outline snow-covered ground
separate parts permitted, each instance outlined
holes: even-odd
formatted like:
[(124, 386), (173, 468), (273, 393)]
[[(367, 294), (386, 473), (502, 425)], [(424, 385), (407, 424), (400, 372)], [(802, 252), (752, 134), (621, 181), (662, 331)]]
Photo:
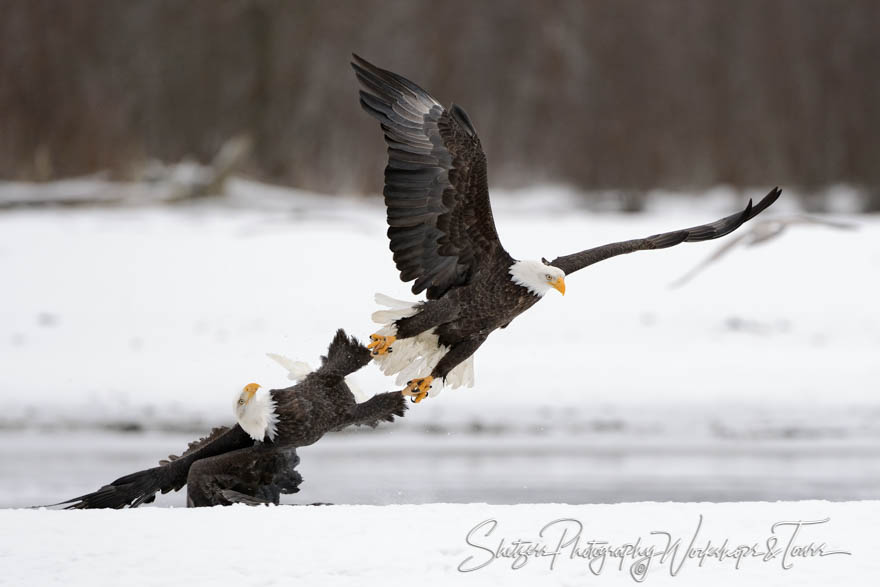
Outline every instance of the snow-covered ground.
[(636, 578), (650, 585), (845, 585), (853, 587), (875, 585), (880, 577), (879, 540), (874, 528), (880, 520), (880, 502), (836, 503), (815, 501), (738, 504), (671, 504), (647, 503), (581, 506), (554, 504), (507, 506), (433, 504), (421, 506), (238, 507), (195, 510), (59, 511), (0, 510), (0, 585), (241, 585), (395, 586), (400, 585), (637, 585)]
[[(635, 499), (865, 498), (880, 488), (878, 467), (880, 352), (880, 217), (841, 215), (860, 226), (857, 232), (798, 226), (766, 246), (736, 251), (679, 290), (666, 286), (713, 251), (720, 243), (698, 243), (607, 260), (569, 278), (565, 298), (553, 292), (509, 327), (493, 334), (476, 356), (476, 388), (447, 391), (414, 407), (390, 432), (402, 440), (372, 439), (373, 432), (338, 436), (306, 451), (338, 455), (337, 470), (363, 445), (374, 455), (431, 452), (459, 456), (441, 483), (465, 484), (498, 447), (534, 456), (526, 465), (490, 473), (510, 480), (549, 461), (561, 487), (576, 485), (579, 472), (604, 470), (605, 485), (586, 484), (583, 500), (569, 492), (517, 493), (511, 481), (502, 500), (614, 501), (615, 486), (642, 481), (643, 493), (616, 492)], [(180, 442), (213, 425), (231, 421), (231, 396), (250, 380), (269, 386), (286, 386), (285, 373), (264, 354), (272, 351), (315, 363), (339, 326), (365, 339), (372, 331), (373, 292), (412, 298), (394, 269), (385, 237), (384, 212), (378, 199), (329, 198), (236, 180), (223, 200), (175, 206), (3, 212), (0, 218), (0, 428), (4, 437), (0, 504), (19, 505), (44, 493), (11, 493), (26, 485), (11, 475), (37, 475), (20, 462), (52, 463), (51, 452), (75, 430), (88, 436), (78, 457), (84, 461), (102, 442), (139, 442), (153, 448), (146, 435), (116, 436), (107, 431), (144, 430), (163, 438), (162, 452), (180, 450)], [(739, 209), (749, 196), (717, 190), (698, 203), (664, 196), (641, 215), (592, 213), (564, 189), (495, 195), (495, 215), (502, 240), (515, 257), (552, 257), (600, 244), (703, 223)], [(625, 472), (648, 470), (662, 480), (649, 455), (679, 455), (667, 471), (668, 487), (687, 488), (695, 476), (733, 489), (725, 473), (748, 469), (731, 492), (665, 490), (652, 495), (652, 481)], [(448, 499), (478, 501), (482, 485), (462, 494), (434, 492), (430, 478), (409, 500)], [(394, 383), (370, 365), (354, 377), (369, 394), (393, 388)], [(333, 502), (388, 503), (392, 498), (371, 499), (330, 491)], [(811, 491), (792, 494), (786, 480), (810, 477)], [(785, 194), (765, 217), (797, 210)], [(110, 478), (77, 479), (68, 488), (93, 488)], [(142, 461), (121, 459), (113, 478)], [(748, 492), (770, 475), (763, 492)], [(593, 462), (575, 461), (574, 454), (590, 454)], [(306, 474), (307, 487), (322, 474)], [(132, 451), (145, 460), (147, 448)]]

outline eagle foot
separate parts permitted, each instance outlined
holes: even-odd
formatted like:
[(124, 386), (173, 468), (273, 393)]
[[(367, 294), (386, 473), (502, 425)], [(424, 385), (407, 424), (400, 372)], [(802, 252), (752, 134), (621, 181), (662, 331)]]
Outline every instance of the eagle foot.
[(375, 357), (392, 352), (391, 346), (396, 340), (396, 336), (385, 336), (377, 334), (370, 335), (371, 343), (367, 345), (367, 349), (371, 349), (371, 355)]
[(407, 387), (400, 392), (406, 396), (410, 396), (413, 403), (418, 403), (427, 398), (434, 378), (431, 376), (414, 379), (408, 382)]

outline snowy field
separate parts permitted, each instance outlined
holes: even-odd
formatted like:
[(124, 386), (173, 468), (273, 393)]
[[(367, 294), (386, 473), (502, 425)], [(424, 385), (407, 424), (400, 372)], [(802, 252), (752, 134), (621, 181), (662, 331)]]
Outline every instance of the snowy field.
[[(596, 503), (635, 500), (868, 499), (880, 494), (880, 311), (880, 217), (839, 214), (836, 218), (858, 223), (856, 232), (797, 226), (768, 245), (735, 251), (681, 289), (667, 285), (715, 250), (719, 243), (698, 243), (611, 259), (570, 277), (565, 298), (553, 292), (505, 330), (494, 333), (476, 355), (476, 388), (449, 390), (412, 408), (404, 420), (383, 430), (334, 435), (302, 452), (305, 483), (298, 502), (376, 503), (452, 501)], [(374, 291), (412, 298), (394, 270), (384, 233), (384, 211), (377, 199), (328, 198), (236, 180), (225, 199), (179, 206), (10, 211), (0, 214), (0, 439), (0, 506), (22, 506), (70, 497), (154, 462), (211, 426), (231, 421), (231, 398), (247, 381), (285, 387), (285, 374), (264, 353), (275, 352), (315, 363), (338, 326), (365, 339), (373, 330)], [(641, 215), (589, 212), (574, 195), (556, 189), (497, 195), (495, 210), (501, 239), (515, 257), (553, 257), (600, 244), (698, 224), (729, 214), (766, 190), (743, 195), (717, 190), (698, 203), (662, 196)], [(393, 388), (392, 381), (370, 365), (354, 377), (368, 394)], [(797, 211), (786, 195), (761, 218)]]
[(880, 502), (837, 503), (815, 501), (738, 504), (669, 504), (647, 503), (581, 506), (554, 504), (507, 506), (434, 504), (423, 506), (236, 507), (193, 510), (58, 511), (0, 510), (0, 585), (213, 585), (258, 585), (385, 586), (408, 585), (637, 585), (636, 578), (650, 585), (846, 585), (852, 587), (875, 585), (880, 574), (879, 539), (873, 528), (880, 522)]

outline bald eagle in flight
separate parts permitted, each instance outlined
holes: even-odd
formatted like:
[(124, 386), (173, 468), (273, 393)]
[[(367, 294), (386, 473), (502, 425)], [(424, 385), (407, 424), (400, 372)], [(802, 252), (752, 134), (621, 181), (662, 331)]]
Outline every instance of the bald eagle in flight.
[(371, 337), (370, 347), (385, 374), (398, 374), (398, 383), (408, 382), (403, 393), (420, 402), (438, 379), (453, 387), (473, 384), (472, 355), (495, 329), (503, 328), (552, 289), (565, 294), (565, 277), (592, 264), (617, 255), (718, 238), (730, 233), (771, 205), (781, 194), (777, 187), (757, 204), (710, 224), (605, 245), (548, 260), (515, 260), (501, 245), (493, 219), (488, 192), (486, 159), (472, 122), (463, 109), (454, 104), (448, 110), (422, 88), (402, 76), (383, 70), (354, 54), (352, 66), (363, 89), (359, 92), (361, 108), (379, 121), (389, 150), (384, 189), (390, 247), (402, 282), (413, 281), (412, 293), (426, 292), (427, 301), (412, 304), (377, 295), (377, 301), (390, 309), (374, 313), (374, 320), (385, 326)]
[(316, 443), (326, 432), (352, 425), (376, 425), (403, 415), (406, 409), (405, 397), (398, 391), (379, 394), (362, 403), (357, 403), (344, 378), (372, 360), (370, 350), (339, 329), (320, 368), (306, 375), (294, 386), (261, 394), (259, 384), (248, 384), (235, 400), (236, 426), (215, 428), (208, 436), (192, 443), (183, 454), (161, 461), (159, 466), (122, 477), (94, 492), (60, 503), (70, 509), (114, 508), (133, 507), (153, 501), (157, 492), (177, 491), (187, 484), (187, 502), (190, 507), (244, 503), (278, 503), (280, 494), (297, 492), (302, 479), (294, 469), (299, 461), (295, 448)]

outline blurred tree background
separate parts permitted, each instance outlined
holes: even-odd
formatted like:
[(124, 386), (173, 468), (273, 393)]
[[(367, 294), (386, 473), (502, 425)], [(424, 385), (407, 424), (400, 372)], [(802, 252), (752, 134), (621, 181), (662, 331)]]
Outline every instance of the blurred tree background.
[(351, 51), (413, 79), (445, 104), (455, 101), (471, 114), (489, 158), (492, 184), (508, 187), (545, 182), (568, 183), (587, 190), (699, 189), (719, 184), (768, 188), (780, 183), (809, 193), (843, 181), (865, 189), (880, 210), (880, 2), (873, 0), (670, 0), (418, 1), (142, 0), (0, 0), (0, 178), (45, 179), (106, 170), (125, 178), (148, 158), (176, 161), (188, 155), (207, 162), (229, 137), (247, 132), (255, 141), (246, 172), (262, 179), (325, 192), (379, 192), (385, 151), (375, 124), (358, 106), (356, 81), (348, 65)]

